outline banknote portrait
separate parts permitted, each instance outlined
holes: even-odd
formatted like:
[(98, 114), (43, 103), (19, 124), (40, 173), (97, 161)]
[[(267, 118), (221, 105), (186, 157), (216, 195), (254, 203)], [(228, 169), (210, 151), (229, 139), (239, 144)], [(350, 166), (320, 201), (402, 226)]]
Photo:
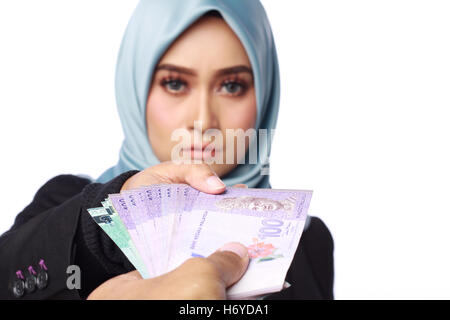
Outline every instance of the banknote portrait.
[(277, 200), (262, 197), (242, 196), (240, 197), (231, 197), (222, 199), (216, 203), (216, 206), (223, 210), (240, 209), (247, 209), (257, 211), (273, 211), (277, 210), (292, 211), (294, 202), (291, 200), (293, 199)]

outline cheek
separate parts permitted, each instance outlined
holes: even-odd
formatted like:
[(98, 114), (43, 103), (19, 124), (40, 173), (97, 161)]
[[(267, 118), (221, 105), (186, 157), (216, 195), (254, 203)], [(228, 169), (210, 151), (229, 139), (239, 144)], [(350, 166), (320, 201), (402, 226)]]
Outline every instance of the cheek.
[(256, 100), (254, 97), (254, 93), (248, 98), (244, 99), (240, 101), (231, 103), (227, 105), (222, 106), (221, 110), (220, 119), (221, 127), (229, 129), (243, 129), (244, 131), (255, 126), (257, 111), (256, 104)]
[(168, 96), (163, 90), (157, 88), (150, 92), (147, 104), (147, 110), (146, 117), (148, 134), (150, 138), (157, 136), (159, 140), (163, 139), (166, 144), (169, 140), (170, 142), (172, 132), (177, 129), (183, 127), (186, 119), (186, 115), (183, 106), (178, 100)]
[(176, 113), (174, 109), (170, 104), (170, 100), (166, 98), (161, 94), (157, 92), (151, 92), (147, 104), (147, 124), (149, 131), (149, 133), (154, 130), (166, 130), (172, 128), (176, 122)]
[(171, 139), (172, 132), (180, 126), (180, 120), (183, 116), (179, 111), (178, 113), (174, 102), (169, 99), (163, 94), (161, 94), (157, 91), (151, 91), (147, 103), (146, 117), (148, 137), (151, 146), (154, 152), (160, 161), (170, 160), (171, 148), (174, 143)]

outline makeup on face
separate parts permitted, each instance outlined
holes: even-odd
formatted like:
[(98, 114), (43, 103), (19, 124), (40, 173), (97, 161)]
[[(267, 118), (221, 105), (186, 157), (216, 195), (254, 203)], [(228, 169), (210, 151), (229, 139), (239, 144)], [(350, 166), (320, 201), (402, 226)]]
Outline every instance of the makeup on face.
[[(179, 142), (171, 139), (172, 133), (179, 129), (187, 130), (191, 138), (199, 132), (202, 136), (200, 140), (191, 140), (202, 145), (187, 144), (182, 151), (194, 160), (206, 160), (216, 155), (221, 158), (231, 154), (235, 148), (227, 148), (224, 142), (216, 148), (205, 150), (208, 140), (204, 132), (210, 129), (219, 130), (225, 138), (227, 129), (241, 129), (245, 131), (254, 127), (256, 119), (256, 101), (253, 70), (246, 52), (240, 41), (223, 19), (205, 18), (197, 22), (183, 33), (169, 48), (161, 58), (154, 70), (152, 82), (149, 92), (147, 104), (147, 131), (152, 149), (160, 161), (172, 161), (172, 151)], [(211, 164), (212, 169), (220, 176), (232, 170), (237, 164), (237, 160), (232, 164)], [(202, 128), (193, 130), (195, 121), (202, 121)]]
[[(253, 73), (250, 67), (242, 65), (225, 68), (215, 71), (211, 77), (211, 82), (219, 82), (216, 91), (217, 93), (234, 97), (244, 95), (253, 83)], [(159, 85), (163, 87), (168, 93), (175, 96), (189, 93), (193, 85), (195, 79), (199, 77), (198, 72), (194, 69), (192, 69), (181, 66), (170, 64), (160, 64), (155, 70), (155, 76), (159, 81)]]

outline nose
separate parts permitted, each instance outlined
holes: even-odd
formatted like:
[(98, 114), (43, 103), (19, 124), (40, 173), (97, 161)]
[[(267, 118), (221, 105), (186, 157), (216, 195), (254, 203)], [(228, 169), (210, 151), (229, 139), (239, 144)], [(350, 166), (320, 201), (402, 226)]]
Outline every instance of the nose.
[(219, 124), (213, 104), (212, 98), (207, 89), (206, 88), (200, 90), (196, 93), (191, 101), (191, 105), (190, 107), (193, 116), (190, 122), (189, 127), (190, 130), (199, 130), (201, 123), (201, 132), (197, 132), (201, 134), (209, 129), (218, 128)]

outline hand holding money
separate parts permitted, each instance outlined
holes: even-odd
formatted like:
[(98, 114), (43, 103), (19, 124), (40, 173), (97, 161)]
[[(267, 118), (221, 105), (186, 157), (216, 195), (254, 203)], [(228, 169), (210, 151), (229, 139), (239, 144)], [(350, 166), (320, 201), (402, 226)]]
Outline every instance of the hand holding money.
[[(124, 185), (120, 194), (111, 194), (101, 203), (102, 207), (88, 209), (89, 213), (96, 222), (118, 246), (144, 279), (153, 280), (144, 283), (159, 283), (157, 279), (168, 281), (175, 275), (180, 274), (179, 269), (186, 270), (185, 261), (197, 261), (201, 266), (199, 270), (210, 265), (207, 260), (216, 249), (227, 242), (239, 242), (246, 247), (249, 260), (247, 273), (230, 279), (238, 281), (229, 287), (232, 282), (225, 281), (226, 299), (244, 299), (282, 290), (285, 284), (284, 279), (297, 249), (304, 226), (312, 194), (310, 190), (284, 190), (226, 187), (207, 165), (177, 165), (166, 162), (135, 174)], [(202, 279), (195, 279), (211, 289), (207, 284), (215, 281), (207, 277), (205, 284)], [(213, 290), (206, 295), (217, 297), (222, 296)], [(179, 278), (179, 286), (190, 286)], [(119, 277), (112, 282), (125, 279)]]
[(185, 183), (202, 192), (214, 194), (222, 193), (225, 189), (225, 185), (215, 173), (210, 166), (204, 163), (200, 164), (175, 164), (169, 161), (167, 161), (148, 168), (134, 175), (127, 180), (122, 187), (121, 192), (127, 190), (138, 188), (142, 186), (165, 183)]
[(187, 260), (181, 266), (170, 272), (155, 278), (147, 279), (143, 279), (137, 270), (113, 278), (107, 281), (94, 290), (89, 296), (87, 300), (119, 300), (123, 299), (132, 300), (141, 300), (145, 299), (158, 300), (201, 300), (226, 299), (226, 288), (230, 286), (240, 279), (246, 270), (248, 265), (249, 259), (246, 247), (238, 243), (228, 243), (207, 258), (191, 258)]

